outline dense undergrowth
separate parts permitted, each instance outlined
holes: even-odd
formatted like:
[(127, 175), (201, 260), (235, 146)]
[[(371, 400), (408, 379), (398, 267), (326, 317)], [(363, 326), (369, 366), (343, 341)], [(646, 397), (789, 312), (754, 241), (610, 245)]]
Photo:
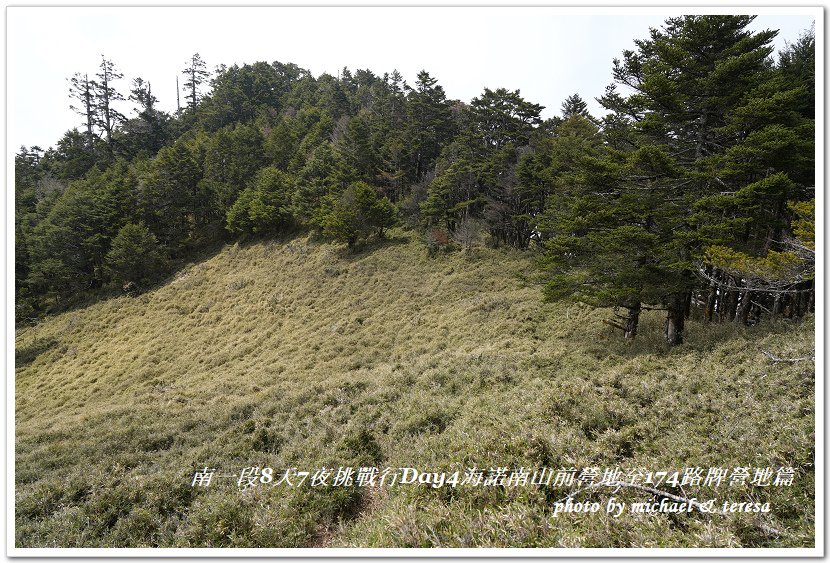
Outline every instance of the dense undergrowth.
[[(226, 247), (208, 259), (186, 266), (160, 287), (137, 297), (118, 297), (64, 313), (16, 332), (16, 546), (21, 547), (300, 547), (304, 546), (807, 547), (814, 546), (814, 365), (810, 362), (771, 362), (763, 352), (790, 359), (814, 354), (814, 320), (767, 322), (754, 326), (688, 324), (685, 344), (671, 349), (662, 343), (662, 313), (644, 312), (637, 341), (626, 342), (600, 322), (609, 312), (567, 303), (542, 304), (539, 288), (522, 284), (516, 273), (533, 271), (528, 253), (485, 248), (430, 256), (415, 235), (397, 230), (388, 240), (354, 251), (305, 237)], [(486, 487), (298, 488), (264, 485), (241, 491), (232, 475), (248, 465), (311, 470), (343, 466), (412, 467), (435, 472), (497, 467), (639, 467), (654, 470), (694, 467), (794, 467), (792, 487), (737, 486), (666, 488), (679, 496), (771, 503), (769, 514), (577, 514), (553, 515), (552, 504), (569, 493), (552, 487)], [(650, 500), (644, 491), (595, 489), (577, 492), (574, 501)], [(194, 470), (215, 466), (218, 475), (209, 487), (191, 487)]]

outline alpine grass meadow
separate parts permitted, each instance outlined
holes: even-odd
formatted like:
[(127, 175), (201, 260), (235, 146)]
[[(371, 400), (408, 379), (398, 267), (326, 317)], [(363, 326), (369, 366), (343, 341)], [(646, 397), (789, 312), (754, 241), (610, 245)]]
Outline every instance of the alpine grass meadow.
[[(781, 321), (752, 327), (690, 324), (685, 345), (671, 349), (661, 337), (663, 314), (645, 312), (639, 338), (627, 343), (600, 321), (607, 312), (576, 304), (542, 304), (538, 288), (522, 283), (517, 273), (532, 271), (533, 263), (520, 251), (484, 248), (432, 256), (414, 234), (396, 230), (387, 242), (353, 253), (338, 245), (301, 238), (225, 246), (213, 256), (186, 266), (158, 287), (138, 297), (118, 297), (63, 313), (17, 332), (16, 471), (16, 533), (18, 546), (128, 547), (302, 547), (306, 546), (423, 547), (499, 546), (608, 547), (804, 547), (814, 542), (814, 369), (808, 364), (770, 361), (762, 352), (792, 359), (813, 353), (812, 317), (800, 322)], [(262, 485), (241, 490), (235, 479), (219, 479), (205, 489), (191, 486), (193, 473), (206, 465), (227, 474), (254, 465), (279, 469), (351, 466), (412, 467), (425, 471), (463, 471), (468, 467), (638, 467), (682, 470), (686, 467), (793, 466), (797, 471), (792, 487), (701, 487), (690, 497), (771, 503), (769, 514), (623, 514), (552, 515), (551, 503), (568, 492), (552, 487), (432, 487), (428, 485), (322, 488)], [(647, 492), (596, 490), (583, 492), (576, 500), (649, 500)]]

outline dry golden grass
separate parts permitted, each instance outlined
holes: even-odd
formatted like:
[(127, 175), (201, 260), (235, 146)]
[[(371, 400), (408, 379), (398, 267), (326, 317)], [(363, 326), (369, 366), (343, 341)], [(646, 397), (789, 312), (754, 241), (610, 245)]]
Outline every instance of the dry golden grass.
[[(431, 257), (412, 233), (395, 232), (392, 239), (355, 252), (307, 238), (230, 246), (203, 262), (187, 266), (162, 286), (137, 298), (119, 297), (65, 313), (16, 333), (16, 542), (18, 546), (676, 546), (812, 546), (814, 542), (813, 365), (770, 363), (759, 350), (793, 358), (813, 349), (813, 322), (765, 324), (751, 329), (690, 323), (686, 345), (668, 350), (660, 341), (661, 316), (655, 312), (644, 315), (639, 341), (626, 344), (599, 321), (608, 313), (575, 304), (541, 304), (539, 288), (523, 286), (517, 275), (533, 271), (529, 254), (483, 248)], [(791, 465), (799, 470), (794, 488), (739, 491), (737, 501), (751, 494), (774, 503), (771, 515), (627, 516), (616, 520), (604, 515), (551, 517), (552, 490), (398, 488), (370, 493), (355, 489), (313, 491), (266, 487), (240, 493), (231, 478), (203, 490), (190, 487), (193, 470), (207, 465), (229, 474), (251, 464), (312, 469), (363, 464), (438, 470), (471, 466), (640, 466), (655, 469), (694, 466)], [(630, 500), (648, 500), (641, 494), (621, 493)]]

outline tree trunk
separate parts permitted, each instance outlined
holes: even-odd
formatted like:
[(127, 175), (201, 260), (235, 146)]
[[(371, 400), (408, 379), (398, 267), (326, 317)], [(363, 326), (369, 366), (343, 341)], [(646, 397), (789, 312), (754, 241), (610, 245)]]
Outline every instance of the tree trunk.
[(801, 294), (799, 312), (802, 318), (808, 313), (809, 307), (809, 295), (810, 293), (808, 287), (803, 287)]
[(91, 88), (88, 79), (88, 75), (85, 75), (84, 96), (87, 121), (87, 138), (88, 148), (91, 150), (94, 144), (93, 124), (94, 116), (92, 104), (92, 97)]
[(633, 339), (636, 337), (639, 318), (641, 310), (641, 303), (637, 302), (636, 304), (628, 307), (628, 316), (626, 322), (624, 335), (626, 339)]
[(685, 319), (687, 320), (690, 318), (692, 301), (692, 291), (687, 292), (685, 297), (684, 314)]
[(713, 321), (715, 309), (716, 300), (718, 292), (716, 286), (713, 284), (710, 286), (706, 304), (706, 308), (704, 314), (704, 322), (709, 323)]
[(773, 303), (771, 311), (771, 322), (776, 323), (777, 317), (781, 315), (782, 305), (784, 298), (784, 293), (775, 293), (773, 299)]
[(792, 294), (791, 299), (791, 305), (790, 303), (791, 313), (790, 318), (797, 319), (800, 317), (800, 310), (799, 312), (800, 304), (800, 298), (801, 292), (797, 283), (795, 289)]
[(745, 290), (742, 295), (740, 310), (740, 313), (736, 317), (736, 321), (740, 320), (743, 325), (748, 325), (748, 320), (749, 316), (752, 306), (751, 302), (753, 294), (749, 290)]
[(739, 294), (737, 290), (729, 290), (726, 300), (724, 308), (724, 316), (723, 320), (730, 322), (735, 319), (737, 311), (738, 303), (738, 298)]
[(735, 317), (732, 319), (736, 322), (741, 322), (745, 324), (745, 320), (748, 315), (749, 305), (749, 301), (750, 293), (748, 289), (746, 289), (741, 292), (740, 296), (740, 300), (736, 308)]
[(667, 316), (665, 328), (665, 337), (668, 344), (672, 346), (682, 344), (685, 320), (685, 294), (681, 294), (670, 299), (667, 304)]
[(811, 313), (815, 313), (815, 286), (814, 282), (811, 282), (810, 285), (809, 295), (809, 299), (807, 311)]

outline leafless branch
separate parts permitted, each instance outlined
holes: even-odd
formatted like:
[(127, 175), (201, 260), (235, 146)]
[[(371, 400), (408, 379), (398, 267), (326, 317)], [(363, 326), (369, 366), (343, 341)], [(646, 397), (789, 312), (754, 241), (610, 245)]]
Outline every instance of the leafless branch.
[(762, 353), (774, 363), (795, 363), (803, 361), (814, 361), (816, 357), (812, 356), (807, 356), (800, 358), (780, 358), (776, 356), (765, 350), (761, 350)]

